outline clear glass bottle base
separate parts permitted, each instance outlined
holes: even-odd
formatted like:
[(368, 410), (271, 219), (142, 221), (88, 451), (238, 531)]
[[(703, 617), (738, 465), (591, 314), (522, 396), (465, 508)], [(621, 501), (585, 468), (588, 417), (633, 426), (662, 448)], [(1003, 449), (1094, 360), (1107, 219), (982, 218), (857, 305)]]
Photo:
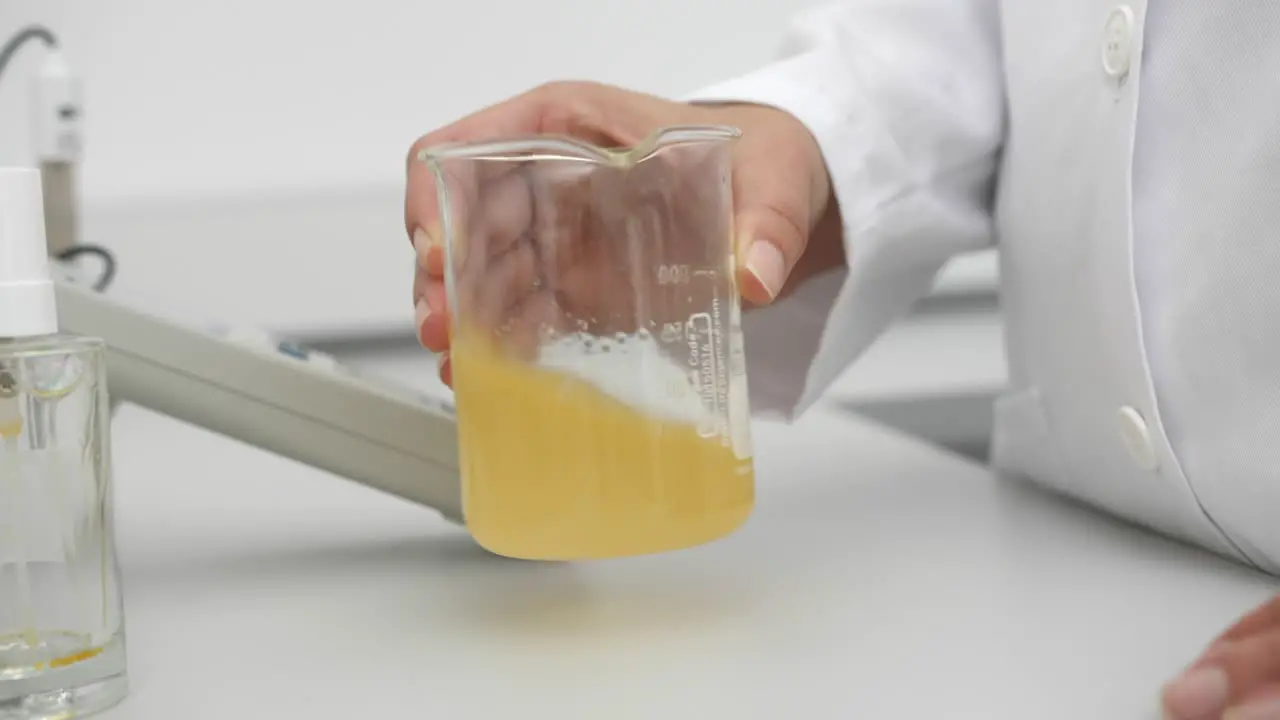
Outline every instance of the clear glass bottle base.
[[(88, 716), (108, 709), (120, 703), (129, 694), (123, 639), (118, 637), (96, 651), (83, 651), (33, 666), (14, 665), (0, 666), (0, 720), (66, 720)], [(40, 646), (45, 649), (67, 639), (58, 634), (42, 635)], [(17, 649), (12, 642), (7, 649), (12, 657)], [(0, 650), (5, 645), (0, 638)]]
[(128, 683), (126, 675), (122, 674), (83, 686), (36, 693), (0, 701), (0, 720), (66, 720), (83, 717), (104, 711), (120, 703), (128, 695)]

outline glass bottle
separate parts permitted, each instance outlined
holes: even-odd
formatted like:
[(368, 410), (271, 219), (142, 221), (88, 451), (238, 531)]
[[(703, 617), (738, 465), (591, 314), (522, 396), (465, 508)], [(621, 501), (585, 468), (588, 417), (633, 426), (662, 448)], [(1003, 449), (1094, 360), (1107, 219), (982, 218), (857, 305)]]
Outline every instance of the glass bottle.
[(126, 696), (127, 682), (122, 598), (113, 529), (109, 409), (103, 343), (97, 339), (59, 334), (44, 242), (39, 175), (35, 170), (0, 169), (0, 720), (46, 720), (75, 717), (114, 706)]

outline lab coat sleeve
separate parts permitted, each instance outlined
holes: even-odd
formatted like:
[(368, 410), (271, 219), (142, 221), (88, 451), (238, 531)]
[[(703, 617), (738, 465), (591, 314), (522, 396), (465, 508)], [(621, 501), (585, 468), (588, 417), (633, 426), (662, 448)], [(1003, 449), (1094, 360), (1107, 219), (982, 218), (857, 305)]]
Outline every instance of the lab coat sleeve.
[(988, 246), (992, 238), (991, 191), (1004, 130), (1004, 95), (997, 0), (850, 0), (812, 10), (794, 22), (778, 61), (759, 70), (686, 97), (693, 102), (747, 102), (778, 107), (806, 124), (821, 146), (842, 216), (847, 267), (812, 279), (772, 306), (747, 312), (743, 320), (753, 410), (793, 418), (807, 408), (884, 329), (931, 289), (937, 271), (955, 254)]

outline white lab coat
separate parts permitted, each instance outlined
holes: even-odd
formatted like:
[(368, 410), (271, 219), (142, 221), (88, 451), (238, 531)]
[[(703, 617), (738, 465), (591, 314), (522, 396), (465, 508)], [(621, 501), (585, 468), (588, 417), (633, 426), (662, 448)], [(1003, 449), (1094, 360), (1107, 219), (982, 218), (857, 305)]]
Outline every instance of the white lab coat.
[(998, 470), (1038, 482), (1126, 519), (1280, 574), (1280, 1), (1217, 2), (1198, 0), (848, 0), (808, 14), (797, 21), (778, 63), (697, 94), (700, 99), (752, 101), (781, 107), (807, 123), (823, 148), (843, 214), (849, 264), (839, 276), (819, 279), (776, 307), (745, 320), (753, 402), (759, 410), (794, 414), (809, 405), (882, 329), (928, 289), (937, 270), (955, 253), (998, 243), (1012, 389), (998, 401), (992, 457)]

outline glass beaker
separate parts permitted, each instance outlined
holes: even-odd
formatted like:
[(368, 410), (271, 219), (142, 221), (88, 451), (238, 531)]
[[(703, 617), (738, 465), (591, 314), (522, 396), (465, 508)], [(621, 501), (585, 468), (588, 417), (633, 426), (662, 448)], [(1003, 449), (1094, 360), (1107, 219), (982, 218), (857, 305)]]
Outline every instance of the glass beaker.
[(113, 528), (109, 410), (104, 345), (100, 340), (64, 334), (22, 339), (0, 340), (0, 720), (37, 720), (77, 717), (117, 705), (127, 694), (124, 618)]
[(728, 535), (746, 520), (754, 506), (754, 472), (733, 235), (731, 164), (737, 129), (721, 127), (675, 127), (659, 130), (631, 149), (603, 148), (571, 138), (546, 136), (434, 147), (422, 153), (436, 180), (440, 227), (429, 231), (444, 248), (465, 521), (474, 538), (490, 552), (515, 558), (557, 560), (615, 557), (686, 548)]

